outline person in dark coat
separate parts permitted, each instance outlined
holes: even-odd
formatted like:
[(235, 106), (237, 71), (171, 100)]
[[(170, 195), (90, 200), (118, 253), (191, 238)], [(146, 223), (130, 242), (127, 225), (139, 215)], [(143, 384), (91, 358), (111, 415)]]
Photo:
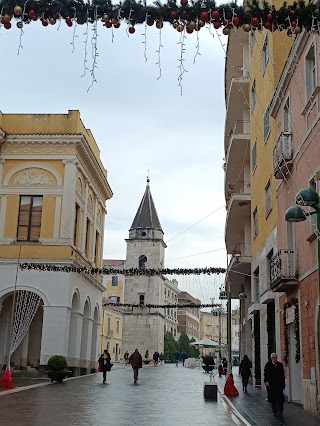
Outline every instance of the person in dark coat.
[(285, 378), (283, 364), (277, 360), (277, 354), (272, 352), (271, 357), (271, 361), (267, 362), (265, 366), (264, 373), (264, 380), (265, 384), (268, 389), (268, 399), (271, 404), (274, 415), (283, 416), (283, 391), (285, 387)]
[(176, 366), (178, 366), (179, 361), (180, 357), (180, 353), (179, 352), (175, 352), (175, 356)]
[(99, 369), (103, 374), (103, 382), (101, 383), (105, 384), (106, 383), (106, 379), (107, 371), (110, 371), (112, 366), (111, 361), (111, 357), (108, 351), (106, 350), (105, 349), (103, 355), (102, 353), (98, 361), (99, 365)]
[(246, 392), (247, 392), (247, 388), (249, 379), (250, 376), (251, 378), (251, 373), (252, 363), (249, 359), (247, 355), (244, 355), (239, 367), (239, 375), (241, 375), (242, 379), (243, 387), (243, 391)]
[(142, 369), (142, 357), (137, 348), (135, 350), (131, 355), (129, 358), (129, 364), (131, 364), (134, 374), (134, 383), (137, 383), (138, 379), (138, 371), (141, 367)]
[(225, 375), (225, 376), (227, 375), (228, 363), (228, 362), (226, 358), (223, 358), (222, 361), (223, 373), (221, 373)]
[(157, 365), (159, 361), (159, 353), (156, 351), (153, 355), (153, 359), (154, 365)]

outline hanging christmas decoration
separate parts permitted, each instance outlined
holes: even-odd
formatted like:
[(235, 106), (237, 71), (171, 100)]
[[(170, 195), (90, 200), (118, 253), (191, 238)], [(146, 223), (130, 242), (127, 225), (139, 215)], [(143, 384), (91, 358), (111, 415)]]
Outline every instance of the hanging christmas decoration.
[(90, 2), (83, 0), (14, 0), (0, 0), (1, 24), (9, 30), (12, 26), (4, 24), (13, 18), (22, 20), (27, 25), (40, 18), (42, 22), (49, 22), (53, 25), (59, 20), (64, 19), (70, 28), (75, 20), (79, 25), (101, 21), (105, 24), (111, 19), (115, 19), (120, 22), (113, 23), (116, 29), (123, 19), (132, 26), (145, 23), (151, 26), (155, 21), (158, 29), (161, 29), (164, 22), (172, 23), (177, 20), (180, 25), (188, 27), (190, 22), (202, 22), (214, 25), (215, 29), (224, 26), (226, 36), (231, 28), (236, 29), (241, 27), (248, 32), (248, 24), (259, 31), (265, 28), (271, 31), (278, 30), (290, 30), (290, 34), (300, 34), (295, 28), (306, 29), (312, 33), (317, 32), (320, 25), (320, 16), (318, 3), (308, 2), (301, 0), (290, 5), (285, 2), (278, 9), (271, 3), (265, 2), (261, 3), (257, 0), (244, 2), (241, 6), (234, 2), (219, 4), (213, 0), (197, 0), (189, 3), (188, 0), (170, 0), (164, 4), (157, 1), (153, 4), (148, 5), (138, 0), (127, 0), (114, 5), (111, 0), (94, 0)]
[(222, 274), (226, 272), (226, 268), (217, 268), (213, 267), (203, 268), (186, 268), (164, 269), (143, 269), (133, 268), (122, 270), (111, 268), (91, 268), (91, 269), (83, 267), (64, 266), (51, 264), (24, 263), (20, 265), (20, 270), (36, 270), (41, 271), (64, 272), (70, 273), (71, 272), (91, 274), (112, 275), (121, 274), (126, 276), (141, 275), (139, 276), (172, 275), (203, 275)]
[(137, 308), (143, 309), (144, 308), (149, 308), (147, 309), (156, 308), (170, 308), (174, 309), (178, 308), (204, 308), (221, 307), (221, 304), (192, 304), (194, 303), (188, 304), (161, 304), (163, 305), (157, 304), (144, 304), (116, 303), (111, 302), (107, 303), (104, 303), (104, 306), (122, 307)]
[(293, 298), (284, 304), (283, 314), (284, 336), (284, 355), (283, 359), (284, 359), (286, 365), (288, 365), (289, 355), (289, 336), (287, 320), (286, 319), (287, 309), (294, 305), (294, 320), (295, 332), (294, 330), (295, 338), (295, 362), (299, 364), (300, 358), (300, 341), (299, 318), (299, 302), (297, 298)]

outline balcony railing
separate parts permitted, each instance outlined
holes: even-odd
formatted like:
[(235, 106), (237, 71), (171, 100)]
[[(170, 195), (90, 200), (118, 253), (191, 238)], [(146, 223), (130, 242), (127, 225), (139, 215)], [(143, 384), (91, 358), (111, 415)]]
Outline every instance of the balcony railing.
[(231, 255), (233, 256), (231, 257), (251, 257), (251, 244), (249, 243), (237, 243), (235, 247), (232, 251)]
[(247, 67), (243, 66), (234, 66), (233, 78), (239, 79), (248, 78), (249, 78), (249, 70)]
[(287, 249), (279, 250), (277, 254), (271, 258), (270, 263), (270, 287), (275, 291), (286, 291), (294, 285), (298, 284), (297, 258), (297, 253), (295, 250)]
[(227, 198), (227, 206), (229, 209), (229, 205), (234, 195), (238, 194), (239, 195), (247, 194), (251, 194), (251, 182), (249, 181), (239, 181), (233, 184), (229, 183), (228, 185)]
[(293, 155), (292, 134), (288, 132), (282, 132), (279, 137), (276, 145), (273, 152), (273, 156), (274, 176), (278, 179), (282, 179), (286, 174), (288, 170), (287, 170), (292, 164)]
[(249, 135), (250, 133), (250, 121), (243, 120), (240, 120), (236, 121), (234, 126), (233, 129), (230, 129), (229, 137), (230, 136), (226, 149), (227, 154), (229, 149), (229, 148), (233, 139), (235, 136), (240, 134)]

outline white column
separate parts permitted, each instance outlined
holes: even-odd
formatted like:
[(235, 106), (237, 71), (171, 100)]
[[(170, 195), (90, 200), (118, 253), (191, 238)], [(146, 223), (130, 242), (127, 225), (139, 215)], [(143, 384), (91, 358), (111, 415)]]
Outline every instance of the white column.
[(28, 330), (22, 341), (21, 346), (21, 354), (20, 352), (21, 360), (21, 366), (26, 367), (27, 365), (28, 352), (29, 344), (29, 330)]
[(81, 356), (81, 365), (84, 366), (89, 366), (89, 363), (91, 355), (92, 330), (93, 324), (93, 320), (90, 318), (83, 318), (82, 332), (81, 347), (80, 358)]
[(59, 237), (59, 229), (61, 213), (61, 209), (62, 197), (61, 195), (56, 195), (55, 213), (54, 220), (54, 228), (53, 237), (54, 239), (58, 239)]
[(87, 214), (88, 202), (89, 186), (87, 181), (85, 184), (85, 191), (84, 208), (82, 216), (82, 228), (80, 237), (81, 239), (80, 246), (80, 250), (83, 255), (84, 255), (86, 247), (85, 248), (86, 236)]
[(67, 356), (69, 330), (70, 314), (68, 306), (43, 306), (43, 322), (42, 337), (41, 348), (40, 365), (46, 365), (49, 358), (53, 355), (58, 355)]
[(80, 352), (81, 342), (81, 337), (82, 325), (83, 315), (78, 312), (71, 312), (70, 319), (69, 337), (68, 348), (68, 357), (74, 360), (75, 365), (70, 365), (74, 367), (79, 367)]
[(75, 211), (75, 199), (76, 177), (77, 169), (75, 160), (62, 160), (65, 165), (64, 178), (63, 192), (62, 205), (61, 220), (60, 231), (60, 237), (63, 238), (68, 239), (72, 241), (74, 221)]
[(7, 204), (7, 200), (8, 196), (6, 195), (2, 195), (1, 197), (1, 201), (0, 218), (0, 238), (3, 238), (4, 234), (5, 224), (6, 212)]

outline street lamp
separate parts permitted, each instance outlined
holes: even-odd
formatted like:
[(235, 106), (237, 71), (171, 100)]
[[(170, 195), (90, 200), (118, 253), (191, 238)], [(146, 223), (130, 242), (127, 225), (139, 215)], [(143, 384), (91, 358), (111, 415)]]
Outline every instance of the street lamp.
[[(305, 221), (307, 217), (316, 214), (317, 220), (317, 232), (318, 254), (318, 298), (319, 302), (318, 313), (318, 347), (319, 359), (320, 357), (320, 241), (319, 237), (320, 225), (320, 201), (318, 193), (310, 188), (305, 188), (300, 190), (297, 194), (295, 199), (297, 206), (289, 207), (285, 213), (285, 220), (288, 222), (298, 222)], [(315, 210), (313, 210), (306, 212), (299, 206), (307, 206), (311, 207)]]

